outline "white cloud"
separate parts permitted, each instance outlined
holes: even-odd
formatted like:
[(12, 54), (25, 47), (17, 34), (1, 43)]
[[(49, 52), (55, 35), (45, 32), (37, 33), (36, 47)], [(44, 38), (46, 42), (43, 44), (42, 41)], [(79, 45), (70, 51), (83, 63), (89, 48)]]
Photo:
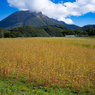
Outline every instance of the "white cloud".
[(69, 24), (73, 23), (73, 22), (70, 18), (66, 18), (66, 17), (71, 16), (80, 16), (89, 12), (93, 12), (94, 14), (95, 10), (95, 0), (76, 0), (76, 2), (70, 3), (72, 2), (60, 3), (56, 4), (54, 3), (50, 0), (7, 0), (11, 7), (12, 6), (18, 8), (20, 10), (29, 10), (33, 12), (34, 11), (38, 12), (42, 12), (43, 14), (48, 16), (48, 17), (60, 20), (64, 21)]

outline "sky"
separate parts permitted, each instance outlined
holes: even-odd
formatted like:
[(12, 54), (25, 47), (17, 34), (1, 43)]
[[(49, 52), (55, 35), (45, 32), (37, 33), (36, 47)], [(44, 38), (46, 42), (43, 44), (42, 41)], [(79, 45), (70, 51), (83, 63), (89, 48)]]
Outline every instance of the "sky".
[(17, 11), (24, 11), (29, 10), (31, 12), (41, 12), (45, 15), (51, 18), (58, 19), (56, 20), (63, 21), (68, 24), (73, 24), (77, 25), (81, 27), (85, 25), (90, 25), (94, 24), (95, 26), (95, 0), (0, 0), (0, 21), (2, 20), (13, 13)]

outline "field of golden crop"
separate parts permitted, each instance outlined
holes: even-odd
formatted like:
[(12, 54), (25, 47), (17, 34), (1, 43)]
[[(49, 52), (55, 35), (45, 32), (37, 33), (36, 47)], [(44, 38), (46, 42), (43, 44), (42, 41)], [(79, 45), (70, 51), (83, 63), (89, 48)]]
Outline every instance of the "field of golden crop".
[(86, 90), (87, 92), (91, 91), (92, 94), (95, 87), (95, 38), (26, 38), (20, 39), (22, 38), (18, 38), (16, 39), (0, 39), (0, 77), (12, 79), (16, 79), (19, 81), (24, 81), (31, 82), (36, 85), (46, 86), (51, 87), (63, 87), (61, 88), (67, 87), (71, 89), (75, 89), (77, 91)]

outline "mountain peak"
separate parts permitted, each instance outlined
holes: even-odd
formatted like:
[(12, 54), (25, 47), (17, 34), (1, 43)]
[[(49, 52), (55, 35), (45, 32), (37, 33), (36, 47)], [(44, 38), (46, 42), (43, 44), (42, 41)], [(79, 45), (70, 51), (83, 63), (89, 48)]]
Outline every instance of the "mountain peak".
[(25, 25), (30, 26), (38, 27), (41, 26), (52, 25), (63, 26), (67, 28), (69, 27), (72, 28), (73, 29), (74, 28), (75, 29), (80, 27), (74, 25), (71, 27), (69, 26), (71, 25), (66, 24), (66, 23), (61, 21), (61, 22), (54, 19), (52, 19), (42, 14), (42, 12), (37, 12), (39, 13), (35, 12), (32, 12), (28, 10), (26, 11), (18, 11), (10, 15), (6, 18), (1, 21), (0, 22), (0, 27), (3, 28), (13, 28), (23, 26), (27, 26)]

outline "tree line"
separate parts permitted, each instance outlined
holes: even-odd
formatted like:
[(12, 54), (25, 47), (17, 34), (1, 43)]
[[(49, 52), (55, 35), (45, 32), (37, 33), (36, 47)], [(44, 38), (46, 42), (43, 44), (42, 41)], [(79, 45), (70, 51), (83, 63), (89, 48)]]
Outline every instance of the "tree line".
[(5, 38), (10, 38), (25, 37), (50, 37), (54, 36), (61, 37), (59, 36), (63, 37), (62, 36), (64, 37), (66, 35), (76, 35), (80, 36), (84, 35), (91, 36), (95, 36), (95, 29), (92, 28), (88, 29), (84, 30), (86, 31), (76, 30), (71, 30), (65, 28), (65, 27), (51, 26), (53, 25), (49, 26), (39, 27), (23, 26), (18, 28), (10, 29), (6, 29), (0, 28), (0, 38), (4, 37)]
[(63, 36), (68, 35), (76, 35), (80, 36), (84, 35), (91, 36), (95, 36), (95, 29), (91, 28), (92, 29), (88, 29), (84, 31), (78, 30), (65, 30), (62, 32)]

